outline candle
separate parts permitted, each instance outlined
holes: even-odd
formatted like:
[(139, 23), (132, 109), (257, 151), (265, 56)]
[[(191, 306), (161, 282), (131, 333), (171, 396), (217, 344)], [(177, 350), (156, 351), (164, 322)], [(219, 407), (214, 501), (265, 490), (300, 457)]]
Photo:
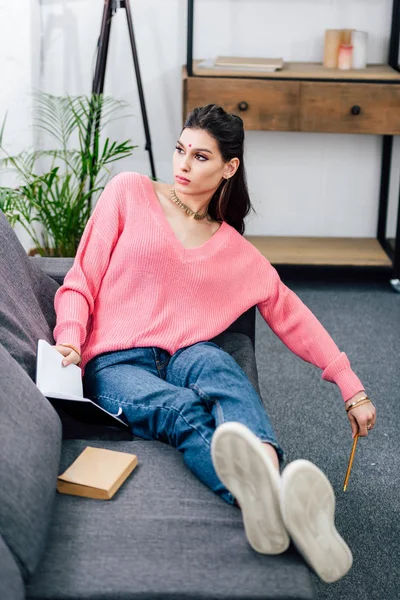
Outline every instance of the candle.
[(339, 48), (338, 64), (338, 68), (343, 70), (347, 70), (352, 68), (352, 52), (353, 48), (352, 45), (341, 44)]
[(341, 37), (340, 44), (350, 45), (352, 42), (352, 35), (353, 29), (342, 29), (341, 32)]
[(327, 68), (337, 68), (338, 62), (338, 54), (339, 46), (341, 42), (341, 30), (337, 29), (326, 29), (325, 34), (324, 55), (323, 66)]
[(352, 32), (351, 43), (353, 46), (352, 67), (356, 69), (362, 69), (366, 68), (367, 64), (367, 46), (368, 36), (367, 32), (354, 30)]

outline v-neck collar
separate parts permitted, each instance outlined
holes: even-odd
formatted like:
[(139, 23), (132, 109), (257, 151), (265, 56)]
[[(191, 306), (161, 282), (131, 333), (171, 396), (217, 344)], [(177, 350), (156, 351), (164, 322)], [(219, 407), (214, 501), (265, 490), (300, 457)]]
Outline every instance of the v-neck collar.
[(151, 180), (148, 176), (142, 175), (142, 180), (146, 196), (148, 200), (152, 214), (159, 225), (179, 255), (183, 258), (188, 261), (195, 258), (206, 257), (212, 255), (219, 247), (228, 236), (230, 232), (230, 227), (224, 220), (219, 228), (208, 240), (198, 247), (190, 248), (186, 248), (177, 238), (166, 216), (152, 184)]

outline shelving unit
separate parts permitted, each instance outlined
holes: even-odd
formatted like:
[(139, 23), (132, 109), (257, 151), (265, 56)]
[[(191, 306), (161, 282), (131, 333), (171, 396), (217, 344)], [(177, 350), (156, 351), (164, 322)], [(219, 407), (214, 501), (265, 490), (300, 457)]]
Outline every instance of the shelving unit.
[(266, 256), (271, 263), (278, 265), (345, 266), (392, 267), (392, 262), (376, 239), (362, 238), (285, 237), (281, 236), (244, 236), (251, 242)]
[(246, 236), (273, 264), (381, 267), (390, 268), (392, 286), (400, 292), (400, 209), (398, 212), (395, 242), (386, 238), (386, 230), (393, 136), (400, 135), (400, 71), (398, 62), (400, 31), (400, 0), (393, 0), (388, 64), (370, 65), (365, 69), (344, 71), (337, 69), (325, 69), (320, 63), (287, 62), (281, 70), (263, 75), (245, 72), (199, 68), (200, 60), (193, 59), (194, 0), (188, 0), (187, 49), (187, 63), (182, 72), (183, 88), (183, 120), (192, 108), (209, 103), (219, 104), (227, 111), (242, 116), (246, 130), (319, 132), (373, 134), (382, 136), (382, 153), (378, 224), (376, 238), (327, 238)]
[(353, 69), (345, 71), (338, 69), (325, 69), (321, 63), (313, 62), (286, 62), (282, 69), (267, 74), (269, 75), (260, 77), (259, 73), (255, 73), (250, 74), (246, 71), (224, 69), (219, 67), (218, 70), (210, 68), (200, 68), (199, 65), (202, 61), (198, 59), (193, 61), (193, 75), (198, 76), (227, 77), (231, 78), (236, 77), (244, 78), (271, 79), (287, 79), (322, 80), (327, 79), (332, 80), (349, 81), (360, 80), (387, 81), (400, 80), (400, 73), (387, 64), (378, 64), (368, 65), (366, 69)]

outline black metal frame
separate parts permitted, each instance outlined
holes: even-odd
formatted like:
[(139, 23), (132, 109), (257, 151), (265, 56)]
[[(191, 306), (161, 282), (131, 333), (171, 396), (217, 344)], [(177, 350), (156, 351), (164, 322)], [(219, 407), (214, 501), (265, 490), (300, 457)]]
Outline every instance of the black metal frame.
[[(104, 7), (100, 35), (98, 43), (98, 50), (94, 77), (92, 87), (92, 94), (102, 94), (104, 89), (104, 84), (106, 67), (112, 18), (118, 8), (125, 8), (130, 40), (140, 103), (146, 141), (145, 149), (149, 152), (149, 157), (152, 176), (155, 180), (156, 176), (152, 150), (150, 133), (144, 96), (137, 51), (136, 46), (129, 0), (104, 0)], [(98, 118), (94, 124), (97, 131), (100, 124)]]
[[(382, 141), (381, 181), (380, 185), (379, 208), (377, 231), (377, 239), (393, 263), (393, 279), (400, 279), (400, 191), (399, 196), (395, 245), (393, 251), (386, 237), (387, 219), (393, 140), (394, 135), (384, 135)], [(389, 66), (400, 72), (399, 64), (400, 30), (400, 0), (393, 0), (388, 62)], [(193, 73), (194, 7), (194, 0), (187, 0), (187, 74), (191, 77), (203, 77)], [(356, 83), (360, 80), (344, 77), (340, 79), (325, 78), (324, 81), (345, 83), (352, 82)], [(377, 79), (363, 81), (363, 83), (381, 83), (399, 85), (398, 82), (393, 82)], [(276, 77), (263, 76), (255, 79), (276, 79)], [(302, 81), (316, 81), (311, 78), (301, 78)], [(293, 78), (279, 77), (279, 80), (293, 80)], [(243, 78), (239, 76), (234, 77), (218, 76), (222, 78)]]

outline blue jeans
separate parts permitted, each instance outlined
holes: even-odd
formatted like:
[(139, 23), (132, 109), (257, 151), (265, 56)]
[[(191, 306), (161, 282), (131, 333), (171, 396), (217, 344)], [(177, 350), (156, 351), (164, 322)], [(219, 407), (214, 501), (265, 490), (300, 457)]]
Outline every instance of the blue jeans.
[(212, 463), (210, 448), (212, 436), (217, 426), (227, 421), (241, 422), (263, 441), (271, 444), (276, 448), (280, 461), (283, 461), (283, 453), (276, 440), (272, 427), (261, 400), (245, 373), (231, 355), (212, 342), (200, 342), (179, 350), (172, 355), (165, 350), (155, 347), (144, 347), (104, 353), (93, 358), (86, 365), (83, 379), (84, 393), (108, 411), (115, 413), (121, 407), (133, 435), (150, 440), (158, 440), (170, 444), (183, 454), (184, 461), (191, 471), (208, 487), (230, 504), (235, 504), (235, 499), (218, 478)]

